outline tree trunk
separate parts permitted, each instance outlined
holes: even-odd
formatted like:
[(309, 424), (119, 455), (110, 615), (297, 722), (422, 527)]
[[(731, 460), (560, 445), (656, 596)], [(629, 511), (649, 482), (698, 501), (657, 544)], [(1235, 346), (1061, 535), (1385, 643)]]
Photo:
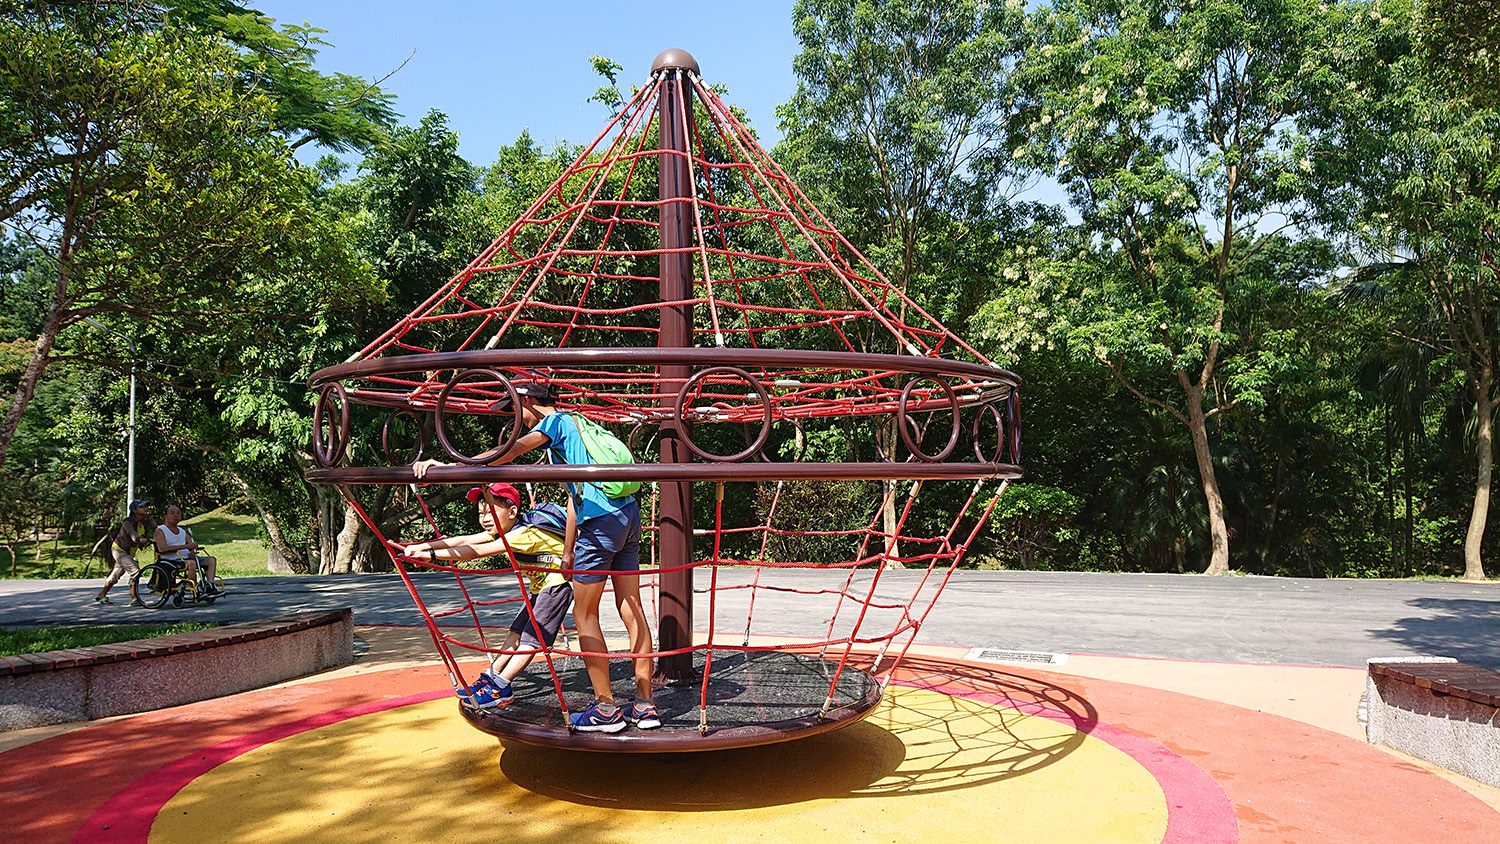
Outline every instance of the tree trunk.
[(1410, 431), (1403, 432), (1402, 457), (1403, 492), (1405, 501), (1403, 530), (1404, 534), (1402, 576), (1410, 576), (1414, 570), (1414, 513), (1415, 501), (1411, 470), (1412, 435)]
[(897, 539), (898, 519), (895, 490), (897, 485), (895, 481), (886, 480), (884, 484), (884, 488), (882, 512), (882, 530), (888, 536), (885, 547), (886, 565), (892, 568), (902, 568), (901, 564), (898, 560), (900, 555), (899, 539)]
[[(310, 570), (308, 562), (304, 556), (287, 541), (278, 520), (270, 511), (265, 508), (249, 483), (236, 473), (231, 472), (230, 477), (245, 495), (259, 515), (270, 539), (271, 546), (268, 558), (268, 570), (273, 571), (284, 567), (289, 573), (306, 573)], [(274, 565), (278, 561), (280, 566)]]
[(1494, 409), (1491, 404), (1491, 395), (1495, 371), (1488, 366), (1481, 370), (1477, 390), (1478, 425), (1477, 440), (1478, 469), (1475, 492), (1471, 516), (1464, 546), (1464, 580), (1485, 580), (1485, 575), (1481, 555), (1481, 551), (1486, 525), (1489, 505), (1493, 459), (1493, 429)]
[(353, 505), (346, 502), (344, 508), (344, 519), (343, 526), (337, 537), (336, 553), (332, 558), (331, 570), (321, 573), (349, 573), (357, 570), (356, 559), (359, 548), (359, 538), (363, 525)]
[[(56, 258), (57, 278), (48, 312), (28, 363), (19, 380), (10, 405), (0, 423), (0, 469), (5, 466), (9, 447), (19, 427), (23, 415), (49, 362), (56, 338), (62, 327), (63, 317), (69, 301), (72, 261), (84, 238), (79, 226), (79, 200), (81, 175), (81, 156), (75, 156), (70, 177), (69, 198), (60, 227), (59, 248)], [(87, 129), (85, 125), (77, 131), (77, 141), (81, 147), (85, 142)]]
[(318, 570), (321, 575), (332, 570), (337, 555), (338, 541), (338, 518), (341, 507), (345, 506), (336, 490), (322, 485), (315, 487), (316, 514), (316, 541)]
[(1206, 417), (1202, 405), (1202, 391), (1190, 386), (1187, 390), (1188, 425), (1208, 511), (1212, 549), (1209, 563), (1204, 574), (1220, 575), (1229, 573), (1229, 543), (1222, 497), (1212, 461), (1212, 455), (1208, 438)]
[(37, 338), (29, 361), (18, 382), (10, 404), (0, 424), (0, 469), (5, 465), (9, 447), (19, 427), (23, 414), (33, 397), (37, 386), (50, 360), (50, 355), (61, 327), (62, 306), (54, 304), (49, 313)]
[[(900, 548), (897, 536), (898, 520), (896, 486), (896, 482), (888, 480), (882, 482), (882, 507), (881, 511), (882, 529), (887, 538), (884, 550), (887, 567), (902, 568), (901, 564), (896, 561), (900, 554)], [(893, 415), (880, 423), (876, 431), (876, 437), (884, 445), (879, 448), (884, 459), (895, 464), (898, 452), (902, 445), (897, 428), (897, 416)]]

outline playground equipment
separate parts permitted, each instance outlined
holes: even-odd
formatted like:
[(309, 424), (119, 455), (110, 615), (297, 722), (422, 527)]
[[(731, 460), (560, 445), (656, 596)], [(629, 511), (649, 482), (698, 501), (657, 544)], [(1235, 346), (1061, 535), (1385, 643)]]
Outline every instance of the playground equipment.
[[(393, 556), (457, 688), (470, 683), (460, 659), (497, 653), (510, 613), (527, 604), (523, 563), (498, 559), (478, 570), (404, 558), (383, 526), (419, 509), (432, 532), (459, 512), (446, 506), (474, 482), (504, 480), (546, 497), (556, 484), (639, 480), (650, 561), (642, 582), (658, 614), (656, 658), (663, 729), (606, 735), (570, 733), (566, 714), (589, 700), (581, 671), (563, 664), (578, 651), (549, 648), (516, 684), (516, 704), (502, 710), (462, 710), (473, 726), (511, 741), (599, 750), (658, 751), (704, 750), (786, 740), (844, 726), (868, 714), (1008, 481), (1020, 475), (1020, 405), (1017, 376), (992, 364), (891, 283), (837, 231), (699, 74), (697, 62), (683, 50), (667, 50), (654, 63), (651, 77), (598, 136), (497, 240), (421, 305), (345, 362), (314, 374), (314, 482), (335, 484)], [(637, 462), (611, 465), (487, 465), (522, 436), (516, 383), (541, 377), (561, 391), (560, 407), (627, 434)], [(754, 625), (769, 601), (817, 623), (821, 634), (793, 640)], [(437, 605), (426, 570), (456, 585), (462, 600)], [(411, 463), (425, 456), (453, 462), (430, 471), (416, 488)], [(887, 568), (916, 569), (892, 585)]]

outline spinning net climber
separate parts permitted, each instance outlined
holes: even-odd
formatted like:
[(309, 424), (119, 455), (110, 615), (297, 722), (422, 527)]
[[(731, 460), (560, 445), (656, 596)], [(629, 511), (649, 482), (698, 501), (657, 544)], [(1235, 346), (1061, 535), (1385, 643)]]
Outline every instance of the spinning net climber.
[[(392, 556), (457, 687), (468, 685), (482, 667), (474, 659), (502, 653), (509, 618), (532, 605), (524, 581), (538, 567), (512, 554), (463, 565), (406, 558), (400, 550), (417, 535), (472, 532), (464, 491), (478, 482), (509, 481), (534, 501), (561, 501), (563, 483), (642, 482), (642, 592), (658, 626), (655, 651), (608, 654), (621, 697), (631, 687), (629, 655), (655, 658), (663, 729), (606, 734), (570, 732), (567, 715), (592, 699), (573, 639), (545, 648), (514, 684), (515, 704), (496, 711), (459, 707), (472, 725), (511, 741), (607, 750), (700, 750), (787, 740), (853, 723), (871, 710), (1008, 481), (1019, 476), (1019, 380), (967, 345), (891, 283), (835, 229), (701, 77), (692, 56), (673, 49), (658, 56), (648, 83), (503, 234), (423, 303), (350, 359), (314, 374), (314, 481), (334, 484)], [(517, 385), (544, 379), (560, 394), (557, 407), (613, 428), (634, 451), (634, 464), (554, 465), (546, 462), (488, 465), (522, 436)], [(416, 485), (411, 463), (422, 457), (446, 461)], [(421, 513), (421, 527), (386, 535), (402, 513)]]

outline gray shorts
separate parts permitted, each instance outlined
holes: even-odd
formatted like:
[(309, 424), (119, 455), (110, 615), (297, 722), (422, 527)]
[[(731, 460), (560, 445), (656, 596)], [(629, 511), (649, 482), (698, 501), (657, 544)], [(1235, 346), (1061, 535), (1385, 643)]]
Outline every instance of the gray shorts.
[(523, 605), (510, 625), (510, 631), (520, 633), (520, 643), (533, 647), (542, 647), (536, 636), (536, 627), (540, 627), (546, 647), (554, 644), (560, 628), (573, 599), (571, 584), (563, 583), (545, 589), (532, 597), (532, 611), (535, 615), (536, 625), (532, 624), (532, 616)]

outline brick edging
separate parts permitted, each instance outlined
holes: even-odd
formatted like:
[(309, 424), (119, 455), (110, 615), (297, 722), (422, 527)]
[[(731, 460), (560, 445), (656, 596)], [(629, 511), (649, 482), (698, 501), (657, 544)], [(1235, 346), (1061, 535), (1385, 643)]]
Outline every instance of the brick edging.
[(1368, 673), (1429, 690), (1435, 695), (1447, 695), (1500, 709), (1500, 673), (1461, 663), (1431, 664), (1409, 663), (1386, 663), (1372, 662)]
[(197, 651), (273, 637), (308, 629), (347, 622), (352, 619), (352, 608), (338, 610), (292, 614), (266, 619), (159, 637), (88, 647), (19, 655), (0, 658), (0, 677), (17, 676), (67, 668), (83, 667)]

